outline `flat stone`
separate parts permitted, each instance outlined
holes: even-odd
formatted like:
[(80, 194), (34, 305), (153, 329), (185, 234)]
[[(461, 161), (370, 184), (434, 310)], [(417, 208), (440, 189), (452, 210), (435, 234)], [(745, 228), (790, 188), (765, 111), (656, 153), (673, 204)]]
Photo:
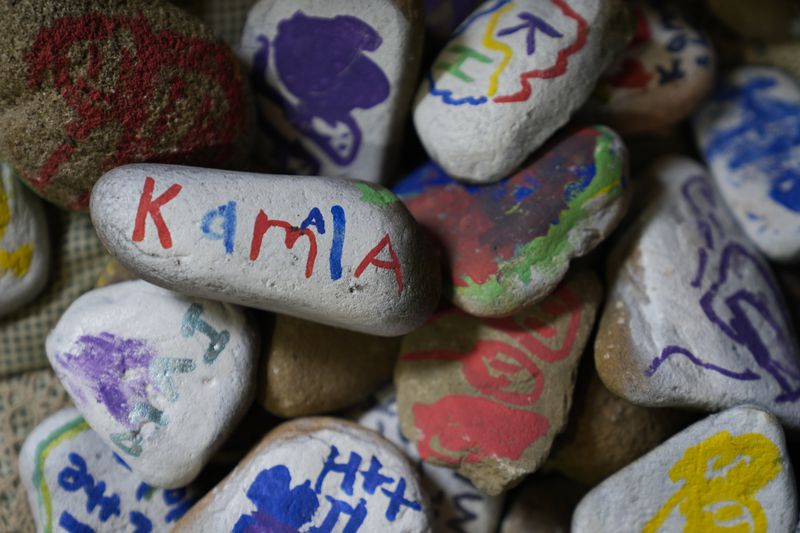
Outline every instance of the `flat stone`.
[(797, 496), (782, 429), (777, 420), (768, 413), (747, 405), (710, 416), (688, 428), (596, 487), (580, 503), (573, 516), (572, 531), (576, 533), (601, 531), (630, 532), (731, 530), (776, 532), (791, 531), (797, 520)]
[(197, 499), (197, 490), (191, 487), (163, 490), (149, 485), (127, 465), (125, 461), (105, 443), (101, 437), (90, 428), (77, 409), (69, 408), (57, 412), (40, 424), (28, 437), (20, 453), (19, 469), (26, 489), (38, 532), (63, 531), (166, 531), (180, 519)]
[(388, 387), (377, 394), (377, 403), (366, 411), (359, 414), (357, 418), (358, 423), (377, 432), (400, 448), (409, 460), (417, 467), (423, 487), (430, 498), (432, 514), (435, 518), (434, 531), (459, 531), (463, 533), (483, 533), (496, 531), (505, 499), (505, 495), (488, 496), (478, 491), (470, 481), (461, 476), (454, 470), (424, 462), (420, 457), (415, 444), (404, 437), (400, 429), (395, 391), (393, 387)]
[(608, 266), (610, 290), (595, 344), (595, 360), (599, 376), (610, 390), (632, 402), (648, 406), (671, 406), (715, 411), (744, 403), (754, 403), (774, 413), (785, 425), (800, 428), (800, 352), (788, 322), (787, 310), (768, 265), (746, 238), (727, 209), (704, 168), (688, 158), (672, 157), (657, 161), (650, 174), (649, 190), (659, 192), (610, 256)]
[(633, 3), (637, 24), (634, 38), (617, 61), (600, 79), (583, 113), (591, 120), (608, 125), (625, 135), (652, 132), (667, 128), (685, 119), (704, 99), (712, 88), (714, 77), (715, 53), (708, 38), (692, 26), (673, 5), (655, 0), (641, 0)]
[(709, 10), (726, 26), (745, 38), (776, 42), (800, 39), (800, 7), (795, 0), (705, 0)]
[(364, 333), (387, 336), (401, 335), (421, 325), (439, 303), (440, 272), (434, 250), (412, 217), (394, 195), (379, 186), (335, 178), (275, 176), (162, 165), (131, 165), (108, 172), (95, 188), (92, 197), (92, 219), (102, 241), (124, 266), (147, 280), (179, 292), (269, 310)]
[(477, 183), (495, 182), (510, 175), (559, 128), (567, 123), (571, 116), (589, 97), (597, 80), (628, 42), (632, 28), (624, 2), (617, 0), (598, 2), (591, 0), (519, 0), (512, 3), (507, 0), (487, 0), (460, 26), (434, 62), (418, 90), (414, 112), (414, 121), (418, 135), (431, 158), (454, 178)]
[(694, 122), (695, 135), (723, 198), (750, 239), (771, 259), (778, 261), (800, 261), (800, 138), (796, 135), (800, 127), (800, 83), (780, 69), (749, 66), (736, 69), (725, 78), (712, 97), (696, 114)]
[(50, 266), (50, 242), (48, 226), (43, 207), (40, 201), (17, 180), (18, 176), (8, 164), (0, 161), (0, 317), (10, 314), (31, 301), (41, 292), (47, 282)]
[(628, 153), (620, 138), (608, 128), (593, 127), (557, 137), (528, 166), (499, 183), (479, 187), (456, 182), (433, 163), (424, 165), (394, 188), (419, 223), (435, 237), (443, 251), (449, 285), (447, 293), (455, 305), (472, 315), (492, 317), (505, 316), (517, 313), (541, 300), (554, 290), (566, 273), (572, 259), (587, 254), (613, 231), (626, 212), (630, 195), (627, 177)]
[(253, 451), (218, 485), (200, 501), (177, 525), (174, 532), (263, 531), (287, 532), (301, 530), (329, 531), (364, 532), (390, 531), (423, 533), (432, 531), (427, 503), (414, 470), (396, 447), (375, 433), (350, 422), (331, 418), (301, 418), (284, 424), (269, 433)]
[(554, 438), (562, 429), (567, 420), (578, 363), (593, 325), (602, 290), (596, 278), (586, 270), (569, 275), (560, 287), (543, 302), (523, 313), (504, 319), (480, 319), (452, 309), (439, 314), (424, 327), (404, 338), (399, 362), (395, 372), (401, 428), (404, 435), (415, 444), (421, 458), (433, 464), (449, 467), (468, 478), (485, 494), (495, 495), (514, 485), (541, 465), (548, 455)]
[(251, 85), (258, 100), (260, 152), (273, 172), (353, 178), (373, 182), (386, 182), (394, 171), (404, 124), (417, 79), (423, 36), (422, 9), (414, 0), (328, 0), (324, 2), (288, 0), (260, 0), (249, 12), (238, 54), (249, 70)]
[(511, 504), (503, 519), (500, 533), (528, 533), (535, 532), (558, 533), (569, 533), (572, 514), (575, 507), (585, 493), (585, 489), (577, 484), (557, 475), (541, 476), (536, 475), (530, 478), (514, 491)]
[(290, 418), (331, 412), (349, 407), (367, 398), (391, 379), (400, 345), (400, 339), (373, 336), (341, 329), (283, 315), (277, 315), (271, 341), (265, 348), (258, 397), (264, 408), (275, 415)]
[(160, 487), (171, 488), (186, 484), (196, 477), (209, 458), (224, 441), (253, 399), (258, 351), (257, 338), (243, 310), (231, 305), (185, 297), (142, 281), (130, 281), (91, 291), (74, 302), (61, 318), (46, 342), (47, 356), (57, 375), (92, 428), (148, 483)]

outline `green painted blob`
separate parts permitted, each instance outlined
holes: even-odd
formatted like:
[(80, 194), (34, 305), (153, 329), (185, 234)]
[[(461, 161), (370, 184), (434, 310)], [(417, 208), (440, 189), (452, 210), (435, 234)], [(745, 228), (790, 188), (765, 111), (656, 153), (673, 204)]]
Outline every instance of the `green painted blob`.
[(366, 203), (381, 206), (386, 206), (398, 201), (398, 198), (390, 191), (381, 187), (374, 186), (361, 182), (356, 182), (355, 185), (362, 194), (360, 200)]

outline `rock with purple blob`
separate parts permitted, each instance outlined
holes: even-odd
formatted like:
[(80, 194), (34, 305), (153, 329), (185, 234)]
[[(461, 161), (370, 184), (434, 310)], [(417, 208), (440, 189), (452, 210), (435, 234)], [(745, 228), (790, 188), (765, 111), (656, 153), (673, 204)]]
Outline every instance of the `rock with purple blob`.
[(253, 399), (258, 339), (243, 310), (232, 305), (186, 297), (141, 281), (130, 281), (91, 291), (74, 302), (61, 318), (46, 342), (47, 355), (59, 378), (92, 428), (150, 485), (170, 488), (185, 484), (195, 478), (212, 454), (223, 442)]

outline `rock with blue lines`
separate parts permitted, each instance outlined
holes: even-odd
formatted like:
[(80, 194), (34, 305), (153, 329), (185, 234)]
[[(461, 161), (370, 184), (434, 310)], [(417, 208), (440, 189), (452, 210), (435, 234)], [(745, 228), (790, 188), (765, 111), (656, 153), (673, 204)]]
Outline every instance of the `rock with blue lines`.
[(94, 188), (91, 200), (91, 215), (100, 239), (124, 266), (145, 280), (181, 293), (254, 307), (373, 335), (398, 336), (421, 326), (439, 302), (441, 275), (435, 251), (421, 228), (393, 193), (377, 185), (337, 178), (280, 176), (176, 166), (147, 164), (120, 167), (106, 174)]
[(595, 361), (599, 376), (610, 390), (634, 403), (655, 407), (670, 406), (714, 411), (750, 402), (774, 413), (787, 426), (800, 429), (800, 353), (784, 301), (769, 266), (742, 231), (718, 194), (706, 170), (691, 159), (673, 156), (658, 161), (651, 170), (648, 188), (654, 193), (649, 204), (612, 253), (608, 263), (609, 293), (595, 345)]
[(748, 236), (770, 260), (795, 262), (800, 260), (800, 82), (777, 68), (749, 66), (736, 69), (723, 80), (710, 99), (695, 116), (694, 124), (696, 136), (723, 198)]
[(77, 409), (69, 408), (57, 412), (38, 425), (27, 438), (20, 452), (19, 466), (22, 482), (25, 487), (38, 532), (64, 531), (87, 533), (93, 531), (157, 532), (170, 530), (192, 506), (199, 496), (198, 491), (192, 486), (169, 489), (159, 489), (150, 485), (132, 469), (119, 454), (107, 446), (101, 437), (91, 429)]
[(617, 0), (486, 0), (459, 26), (426, 75), (417, 93), (414, 116), (417, 133), (431, 158), (453, 177), (470, 182), (484, 183), (497, 181), (511, 174), (558, 129), (563, 126), (590, 95), (597, 80), (627, 43), (631, 35), (632, 23), (624, 2)]
[(243, 310), (232, 305), (186, 297), (141, 281), (129, 281), (94, 290), (82, 296), (69, 307), (46, 340), (47, 355), (58, 377), (87, 421), (112, 450), (120, 456), (150, 485), (173, 488), (190, 482), (224, 441), (252, 402), (258, 354), (257, 337)]
[(214, 533), (220, 531), (239, 533), (262, 531), (281, 533), (304, 531), (361, 533), (384, 532), (431, 533), (432, 524), (427, 501), (413, 467), (396, 447), (376, 433), (351, 422), (332, 418), (300, 418), (282, 425), (270, 432), (230, 474), (198, 503), (176, 526), (175, 533)]

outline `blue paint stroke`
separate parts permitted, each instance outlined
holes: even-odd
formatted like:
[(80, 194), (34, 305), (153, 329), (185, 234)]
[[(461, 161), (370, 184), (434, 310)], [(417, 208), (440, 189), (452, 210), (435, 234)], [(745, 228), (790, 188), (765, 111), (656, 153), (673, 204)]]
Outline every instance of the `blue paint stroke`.
[(333, 240), (330, 252), (329, 261), (330, 275), (332, 280), (339, 280), (342, 276), (342, 265), (341, 261), (346, 231), (346, 218), (344, 209), (338, 205), (331, 206), (331, 212), (334, 227)]

